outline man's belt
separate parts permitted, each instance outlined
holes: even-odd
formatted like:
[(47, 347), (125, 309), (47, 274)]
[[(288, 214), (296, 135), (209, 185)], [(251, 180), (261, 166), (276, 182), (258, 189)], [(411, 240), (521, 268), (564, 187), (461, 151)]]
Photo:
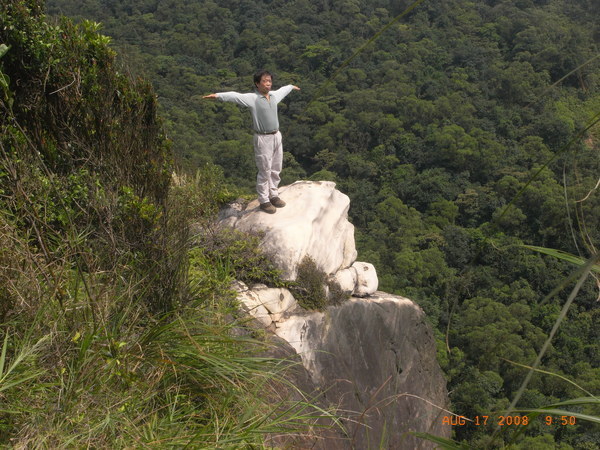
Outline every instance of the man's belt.
[(279, 131), (277, 130), (276, 130), (272, 132), (256, 132), (257, 134), (264, 135), (273, 135), (277, 133)]

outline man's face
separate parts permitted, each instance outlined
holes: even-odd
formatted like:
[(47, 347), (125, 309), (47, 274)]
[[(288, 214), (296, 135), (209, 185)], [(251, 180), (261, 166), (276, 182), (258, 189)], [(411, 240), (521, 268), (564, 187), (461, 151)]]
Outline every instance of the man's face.
[(272, 85), (272, 80), (270, 75), (263, 75), (261, 78), (260, 82), (257, 84), (257, 88), (260, 93), (264, 95), (268, 93), (271, 89)]

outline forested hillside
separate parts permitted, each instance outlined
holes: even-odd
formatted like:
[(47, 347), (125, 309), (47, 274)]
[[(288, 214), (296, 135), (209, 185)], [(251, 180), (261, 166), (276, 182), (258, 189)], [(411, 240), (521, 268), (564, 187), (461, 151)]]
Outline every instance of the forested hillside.
[[(271, 0), (167, 0), (84, 1), (50, 0), (47, 12), (99, 21), (132, 72), (142, 72), (152, 79), (180, 167), (191, 172), (211, 162), (222, 167), (229, 185), (252, 190), (254, 171), (248, 113), (233, 105), (207, 102), (201, 96), (215, 91), (250, 90), (253, 70), (263, 67), (276, 71), (275, 87), (292, 82), (303, 90), (280, 107), (285, 153), (284, 183), (300, 178), (331, 179), (352, 199), (350, 215), (356, 227), (360, 258), (377, 266), (382, 289), (410, 297), (422, 305), (438, 332), (440, 361), (447, 375), (453, 411), (468, 416), (501, 414), (513, 399), (527, 372), (541, 349), (575, 283), (565, 281), (578, 266), (559, 258), (529, 249), (524, 244), (562, 250), (586, 260), (596, 254), (600, 239), (599, 153), (600, 75), (600, 3), (590, 0), (424, 1), (382, 33), (371, 44), (361, 47), (410, 5), (411, 1), (361, 0)], [(588, 277), (542, 361), (541, 369), (553, 374), (535, 373), (517, 406), (536, 407), (600, 392), (600, 319), (598, 278)], [(598, 424), (582, 421), (570, 426), (548, 425), (538, 416), (520, 435), (522, 448), (559, 442), (565, 448), (595, 449), (600, 443)], [(493, 428), (466, 424), (456, 428), (456, 439), (483, 446)], [(576, 411), (599, 414), (586, 405)], [(342, 66), (359, 49), (358, 56)], [(546, 298), (557, 287), (559, 294)], [(514, 426), (503, 437), (508, 440)]]

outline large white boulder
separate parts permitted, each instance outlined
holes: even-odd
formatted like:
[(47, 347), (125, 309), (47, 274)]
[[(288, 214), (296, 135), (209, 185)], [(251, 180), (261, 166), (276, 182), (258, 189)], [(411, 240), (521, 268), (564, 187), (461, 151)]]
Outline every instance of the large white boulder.
[(356, 282), (355, 287), (352, 293), (354, 296), (361, 297), (369, 296), (377, 291), (378, 287), (378, 279), (375, 268), (372, 264), (364, 262), (356, 262), (350, 267), (356, 271)]
[(264, 232), (261, 248), (272, 254), (277, 265), (282, 271), (285, 279), (294, 280), (297, 276), (297, 267), (306, 255), (311, 257), (320, 269), (329, 275), (350, 267), (355, 260), (357, 255), (354, 238), (354, 226), (347, 220), (350, 201), (348, 196), (335, 189), (335, 183), (328, 181), (313, 182), (309, 181), (299, 181), (279, 189), (280, 198), (288, 204), (283, 208), (279, 208), (275, 214), (269, 214), (261, 211), (257, 200), (249, 203), (245, 209), (238, 207), (222, 212), (220, 223), (245, 232)]
[(347, 294), (351, 294), (355, 291), (357, 284), (357, 275), (356, 270), (352, 267), (340, 270), (331, 277), (332, 281), (336, 282), (340, 287), (343, 292)]
[(246, 284), (239, 281), (235, 281), (232, 287), (237, 291), (237, 298), (242, 309), (257, 320), (266, 328), (267, 328), (271, 325), (273, 321), (271, 316), (259, 297), (254, 291), (250, 290)]
[(358, 297), (364, 297), (373, 294), (378, 288), (378, 279), (375, 267), (369, 263), (355, 261), (350, 268), (340, 270), (329, 278), (338, 284), (343, 292)]
[(259, 287), (254, 287), (252, 290), (257, 296), (260, 302), (266, 309), (270, 315), (273, 322), (278, 322), (281, 320), (284, 313), (293, 311), (297, 306), (296, 300), (288, 289), (280, 288), (270, 288), (263, 286)]
[(232, 287), (237, 291), (237, 298), (243, 310), (256, 319), (266, 327), (268, 327), (273, 323), (277, 323), (282, 320), (284, 314), (295, 310), (298, 306), (295, 299), (289, 290), (282, 288), (269, 288), (264, 285), (256, 285), (251, 289), (244, 283), (239, 281), (235, 281)]

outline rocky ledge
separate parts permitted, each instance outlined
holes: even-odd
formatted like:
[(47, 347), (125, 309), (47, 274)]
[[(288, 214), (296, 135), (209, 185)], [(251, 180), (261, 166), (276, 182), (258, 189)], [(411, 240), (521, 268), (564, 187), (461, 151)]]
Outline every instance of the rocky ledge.
[(402, 449), (435, 448), (432, 443), (416, 437), (409, 432), (420, 431), (443, 437), (450, 437), (450, 427), (442, 421), (448, 405), (445, 380), (437, 362), (434, 337), (421, 308), (409, 299), (377, 291), (378, 283), (375, 268), (369, 263), (357, 262), (353, 227), (347, 217), (350, 202), (347, 196), (335, 189), (335, 183), (301, 181), (280, 189), (280, 197), (288, 204), (272, 215), (261, 212), (256, 201), (244, 206), (240, 202), (221, 212), (220, 224), (248, 232), (263, 232), (262, 247), (274, 257), (287, 280), (296, 280), (300, 263), (307, 256), (351, 297), (345, 303), (318, 311), (308, 311), (300, 307), (289, 290), (262, 285), (248, 286), (238, 281), (235, 286), (241, 307), (263, 327), (280, 340), (278, 356), (299, 354), (305, 373), (296, 377), (300, 388), (324, 408), (335, 407), (344, 424), (344, 432), (324, 431), (313, 439), (281, 444), (315, 448), (378, 448), (384, 441), (386, 448)]
[(298, 267), (305, 257), (313, 258), (318, 268), (339, 284), (343, 291), (358, 296), (369, 295), (377, 290), (378, 282), (375, 269), (372, 264), (356, 262), (357, 253), (354, 238), (354, 226), (348, 221), (349, 197), (335, 189), (335, 183), (326, 181), (316, 182), (300, 181), (280, 189), (280, 197), (287, 203), (286, 207), (278, 209), (276, 214), (268, 214), (261, 211), (257, 199), (245, 206), (239, 201), (221, 212), (220, 223), (245, 232), (260, 232), (264, 234), (262, 248), (271, 255), (287, 280), (296, 280)]

